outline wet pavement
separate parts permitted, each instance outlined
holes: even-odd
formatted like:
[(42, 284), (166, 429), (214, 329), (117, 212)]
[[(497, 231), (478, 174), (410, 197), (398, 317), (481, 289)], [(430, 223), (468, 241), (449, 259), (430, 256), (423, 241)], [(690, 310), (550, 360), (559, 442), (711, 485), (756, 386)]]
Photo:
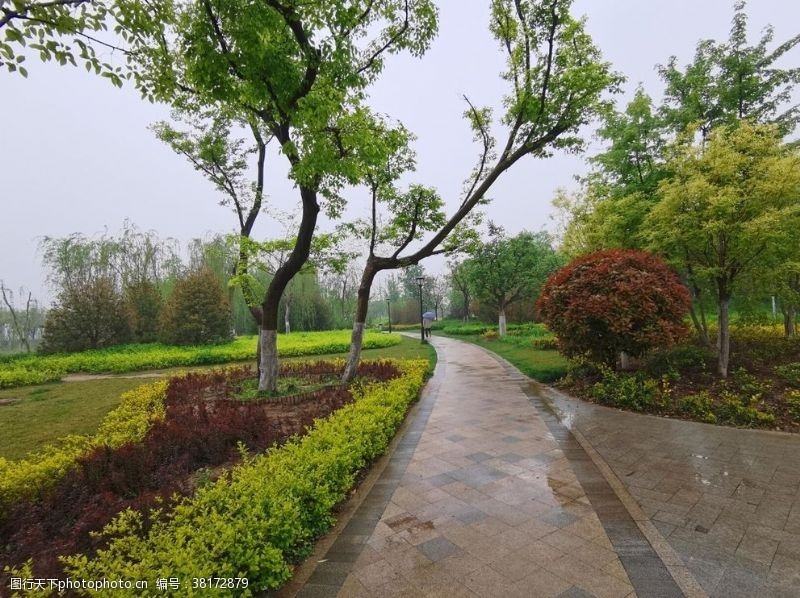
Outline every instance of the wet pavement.
[(544, 387), (538, 387), (538, 392), (546, 398), (572, 428), (580, 432), (608, 465), (648, 518), (678, 555), (694, 577), (710, 596), (800, 596), (800, 436), (786, 433), (737, 429), (628, 413), (579, 401)]
[(621, 412), (576, 401), (530, 381), (500, 359), (472, 344), (434, 337), (439, 359), (437, 370), (385, 470), (314, 570), (297, 596), (575, 596), (800, 596), (800, 542), (794, 534), (800, 523), (794, 508), (799, 479), (800, 444), (794, 436), (724, 429)]

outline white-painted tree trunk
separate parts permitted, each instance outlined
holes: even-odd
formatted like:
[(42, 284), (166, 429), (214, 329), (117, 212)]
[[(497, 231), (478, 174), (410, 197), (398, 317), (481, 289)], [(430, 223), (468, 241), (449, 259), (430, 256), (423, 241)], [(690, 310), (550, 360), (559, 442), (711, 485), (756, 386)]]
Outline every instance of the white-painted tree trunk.
[(259, 384), (259, 391), (270, 392), (277, 392), (277, 387), (279, 364), (277, 346), (277, 330), (262, 330), (260, 337), (261, 356)]
[(501, 308), (499, 312), (499, 317), (498, 332), (500, 336), (505, 336), (507, 332), (506, 316), (504, 308)]
[(285, 304), (284, 322), (285, 324), (285, 331), (287, 334), (290, 333), (290, 302), (287, 300)]
[(630, 368), (630, 356), (625, 352), (623, 350), (620, 354), (620, 369), (623, 371), (628, 371)]
[(342, 378), (342, 383), (350, 383), (355, 377), (360, 360), (360, 355), (363, 344), (363, 338), (365, 326), (365, 322), (354, 322), (351, 337), (351, 346), (345, 369)]

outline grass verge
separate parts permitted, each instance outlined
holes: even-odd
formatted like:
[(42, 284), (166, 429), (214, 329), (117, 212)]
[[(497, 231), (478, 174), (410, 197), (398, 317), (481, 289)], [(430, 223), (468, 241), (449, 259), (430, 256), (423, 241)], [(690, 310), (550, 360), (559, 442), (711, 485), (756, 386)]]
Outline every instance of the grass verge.
[(540, 382), (547, 383), (560, 379), (567, 373), (568, 360), (555, 350), (541, 350), (520, 346), (515, 343), (508, 343), (501, 340), (486, 340), (478, 336), (458, 335), (452, 335), (437, 333), (439, 335), (476, 344), (506, 359), (526, 375)]
[[(44, 355), (16, 355), (0, 359), (0, 388), (9, 388), (55, 381), (67, 374), (80, 372), (92, 374), (121, 373), (169, 367), (220, 364), (255, 358), (257, 343), (256, 336), (238, 338), (228, 343), (204, 346), (170, 346), (158, 344), (132, 344), (68, 354)], [(351, 333), (347, 330), (298, 333), (278, 336), (278, 352), (281, 357), (330, 354), (349, 350)], [(364, 348), (379, 348), (391, 346), (400, 342), (399, 335), (387, 335), (368, 330), (364, 337)]]

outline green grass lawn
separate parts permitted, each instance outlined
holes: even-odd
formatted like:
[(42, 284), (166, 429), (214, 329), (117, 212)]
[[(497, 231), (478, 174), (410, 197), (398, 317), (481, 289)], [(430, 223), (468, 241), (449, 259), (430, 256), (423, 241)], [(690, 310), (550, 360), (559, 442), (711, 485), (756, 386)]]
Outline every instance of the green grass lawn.
[[(75, 382), (60, 382), (0, 390), (0, 456), (10, 459), (18, 459), (68, 434), (86, 434), (94, 432), (105, 415), (118, 405), (122, 393), (149, 381), (144, 379), (119, 377)], [(384, 348), (363, 350), (363, 359), (389, 358), (406, 359), (427, 359), (435, 366), (436, 352), (428, 345), (423, 345), (417, 340), (404, 337), (399, 344)], [(254, 363), (248, 361), (236, 364), (155, 370), (164, 377), (191, 370), (207, 369)], [(316, 355), (288, 358), (283, 361), (304, 361), (347, 357), (346, 352), (327, 355)]]
[(462, 335), (454, 336), (438, 333), (442, 336), (473, 343), (489, 350), (506, 359), (526, 375), (538, 381), (546, 383), (559, 379), (566, 374), (568, 362), (557, 350), (539, 350), (521, 346), (517, 343), (505, 342), (501, 340), (485, 340), (478, 336), (468, 335)]

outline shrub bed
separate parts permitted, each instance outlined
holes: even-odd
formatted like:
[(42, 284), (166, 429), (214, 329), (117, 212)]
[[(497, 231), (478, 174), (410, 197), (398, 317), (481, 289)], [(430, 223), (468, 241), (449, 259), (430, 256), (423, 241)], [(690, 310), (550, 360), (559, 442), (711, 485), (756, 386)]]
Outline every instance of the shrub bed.
[[(257, 342), (256, 336), (238, 338), (232, 342), (223, 344), (183, 347), (158, 344), (134, 344), (70, 354), (39, 356), (22, 355), (0, 361), (0, 388), (6, 388), (55, 381), (70, 373), (122, 373), (140, 370), (183, 366), (212, 365), (255, 358)], [(350, 331), (325, 331), (327, 332), (295, 333), (278, 336), (278, 352), (281, 357), (288, 357), (348, 352), (350, 345)], [(382, 348), (399, 344), (402, 340), (400, 336), (366, 332), (363, 349)]]
[(570, 373), (563, 384), (571, 393), (596, 402), (629, 410), (650, 412), (668, 416), (733, 426), (770, 428), (800, 432), (800, 391), (795, 390), (800, 380), (800, 339), (783, 337), (781, 328), (770, 326), (734, 328), (731, 374), (727, 379), (720, 379), (714, 373), (714, 357), (711, 350), (690, 344), (684, 344), (651, 353), (636, 363), (639, 369), (633, 372), (617, 372), (605, 366), (598, 366), (584, 360), (573, 362)]
[[(308, 553), (313, 541), (330, 527), (334, 520), (332, 508), (344, 499), (355, 481), (357, 473), (384, 451), (423, 385), (428, 364), (422, 360), (400, 364), (401, 376), (388, 382), (371, 383), (354, 389), (355, 400), (324, 420), (318, 420), (308, 433), (262, 455), (250, 458), (215, 482), (199, 488), (192, 498), (182, 499), (170, 513), (157, 513), (154, 521), (134, 510), (123, 511), (102, 533), (109, 545), (94, 555), (80, 555), (64, 558), (70, 576), (88, 579), (100, 577), (150, 580), (152, 588), (157, 578), (228, 577), (246, 577), (250, 581), (246, 590), (219, 590), (215, 595), (248, 595), (267, 588), (275, 588), (291, 576), (290, 564)], [(203, 594), (202, 590), (182, 588), (173, 595)]]
[[(498, 331), (497, 324), (479, 323), (464, 323), (448, 324), (446, 323), (439, 328), (443, 334), (458, 336), (482, 335), (490, 331)], [(508, 324), (507, 329), (509, 336), (537, 337), (549, 337), (553, 334), (547, 329), (545, 325), (538, 323), (528, 322), (530, 323), (516, 323)]]
[(0, 457), (0, 519), (9, 506), (19, 500), (39, 494), (59, 479), (76, 464), (77, 459), (99, 446), (115, 448), (127, 443), (141, 441), (153, 422), (160, 420), (164, 414), (164, 400), (167, 387), (167, 381), (160, 381), (138, 387), (122, 395), (120, 405), (106, 416), (94, 436), (70, 435), (58, 443), (19, 461), (10, 461)]
[[(20, 565), (28, 558), (36, 559), (26, 567), (38, 578), (63, 577), (64, 572), (56, 556), (78, 552), (92, 553), (107, 541), (101, 537), (93, 540), (90, 534), (99, 530), (121, 511), (131, 509), (144, 514), (144, 533), (179, 496), (188, 496), (212, 472), (239, 460), (243, 454), (258, 453), (310, 428), (316, 419), (327, 415), (353, 400), (350, 390), (338, 384), (307, 395), (300, 404), (285, 397), (246, 401), (227, 399), (242, 382), (254, 375), (247, 367), (235, 370), (191, 375), (172, 380), (165, 393), (165, 416), (151, 427), (141, 442), (125, 444), (115, 449), (103, 446), (78, 459), (79, 467), (73, 468), (51, 489), (35, 500), (19, 501), (7, 514), (0, 526), (0, 536), (6, 538), (5, 549), (0, 547), (2, 560)], [(321, 362), (314, 364), (291, 364), (282, 371), (283, 376), (303, 376), (309, 379), (324, 378), (341, 370), (341, 362)], [(388, 362), (366, 362), (359, 370), (359, 381), (384, 382), (400, 375), (397, 366)], [(151, 513), (146, 510), (153, 506), (160, 507)]]

